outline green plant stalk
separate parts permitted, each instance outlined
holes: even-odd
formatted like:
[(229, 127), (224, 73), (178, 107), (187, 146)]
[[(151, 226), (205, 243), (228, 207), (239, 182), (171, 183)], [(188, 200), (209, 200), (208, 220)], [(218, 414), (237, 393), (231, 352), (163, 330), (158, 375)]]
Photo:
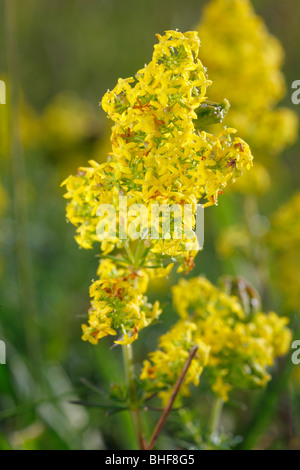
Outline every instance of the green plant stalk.
[[(256, 270), (258, 282), (258, 286), (261, 296), (263, 305), (267, 308), (272, 309), (272, 298), (269, 286), (270, 284), (270, 275), (268, 270), (266, 267), (267, 263), (266, 252), (264, 248), (259, 245), (256, 253), (255, 251), (252, 261), (253, 265)], [(245, 220), (250, 232), (251, 222), (252, 217), (261, 216), (259, 209), (258, 200), (255, 195), (247, 195), (244, 199), (244, 212)]]
[(178, 411), (178, 414), (181, 420), (182, 424), (185, 428), (190, 434), (194, 440), (194, 443), (198, 446), (202, 445), (203, 441), (200, 427), (194, 424), (191, 411), (190, 409), (183, 408)]
[(140, 240), (137, 245), (136, 250), (134, 256), (134, 268), (138, 269), (139, 268), (141, 263), (141, 259), (144, 253), (145, 249), (145, 245), (143, 240)]
[(133, 353), (131, 344), (127, 344), (122, 346), (123, 355), (126, 378), (128, 387), (129, 399), (130, 411), (135, 432), (137, 441), (139, 448), (143, 450), (145, 447), (143, 428), (141, 419), (139, 406), (134, 376)]
[(220, 422), (222, 413), (223, 405), (224, 403), (222, 399), (218, 397), (216, 397), (213, 404), (209, 423), (209, 434), (212, 435), (218, 435)]
[(27, 183), (25, 165), (22, 143), (20, 133), (19, 100), (19, 88), (18, 59), (16, 35), (16, 5), (15, 0), (5, 0), (4, 4), (5, 8), (5, 23), (6, 27), (5, 34), (7, 53), (8, 76), (10, 93), (10, 146), (13, 198), (15, 218), (15, 228), (16, 252), (19, 286), (20, 313), (22, 314), (26, 344), (29, 357), (32, 365), (37, 363), (40, 358), (40, 345), (38, 339), (38, 332), (36, 318), (35, 296), (31, 264), (31, 258), (28, 229)]

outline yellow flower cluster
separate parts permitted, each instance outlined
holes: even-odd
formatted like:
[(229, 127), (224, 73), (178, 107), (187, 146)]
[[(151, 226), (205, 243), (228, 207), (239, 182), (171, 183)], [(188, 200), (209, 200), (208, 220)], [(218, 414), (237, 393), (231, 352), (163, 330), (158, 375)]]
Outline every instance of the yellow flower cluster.
[(161, 312), (158, 301), (151, 305), (143, 294), (146, 290), (148, 281), (148, 275), (142, 270), (134, 272), (127, 267), (122, 268), (118, 268), (115, 263), (110, 260), (101, 260), (98, 271), (99, 279), (92, 284), (90, 290), (90, 295), (92, 299), (89, 314), (88, 325), (82, 325), (83, 333), (82, 339), (96, 345), (99, 339), (108, 335), (116, 335), (118, 330), (122, 332), (124, 336), (123, 339), (116, 340), (115, 343), (120, 344), (129, 344), (137, 339), (139, 331), (158, 318)]
[(74, 150), (79, 143), (85, 140), (92, 139), (98, 136), (101, 131), (101, 117), (98, 116), (97, 111), (89, 102), (70, 92), (65, 92), (57, 95), (53, 98), (44, 110), (39, 120), (44, 130), (42, 137), (46, 142), (47, 146), (51, 147), (54, 146), (66, 151)]
[(283, 75), (280, 71), (283, 58), (283, 50), (278, 40), (269, 33), (262, 19), (255, 14), (250, 0), (211, 0), (204, 9), (203, 16), (197, 29), (205, 50), (203, 52), (203, 61), (210, 71), (213, 78), (219, 74), (225, 79), (214, 83), (212, 91), (219, 102), (224, 98), (224, 89), (229, 90), (231, 96), (228, 98), (232, 107), (242, 109), (246, 111), (266, 108), (273, 105), (283, 97), (285, 88)]
[[(231, 109), (227, 119), (230, 126), (237, 127), (249, 143), (258, 160), (263, 162), (269, 167), (274, 164), (272, 157), (296, 140), (298, 122), (296, 113), (286, 108), (274, 108), (283, 97), (285, 93), (285, 81), (281, 69), (284, 54), (280, 42), (269, 33), (262, 19), (256, 15), (251, 4), (250, 0), (211, 0), (205, 8), (201, 21), (196, 28), (199, 32), (203, 46), (202, 61), (209, 71), (213, 82), (210, 97), (218, 102), (226, 98), (230, 101)], [(255, 167), (248, 178), (242, 177), (238, 186), (234, 186), (234, 190), (241, 190), (244, 181), (250, 190), (249, 182), (253, 179), (261, 181), (262, 173), (259, 167)], [(261, 194), (263, 189), (260, 184), (258, 193)], [(266, 177), (266, 191), (268, 188), (268, 177)], [(257, 170), (259, 175), (255, 176)], [(243, 192), (248, 189), (244, 187)]]
[[(80, 169), (76, 175), (68, 177), (63, 183), (67, 189), (66, 197), (69, 201), (67, 208), (67, 219), (77, 227), (76, 241), (82, 248), (91, 248), (95, 242), (101, 241), (101, 247), (106, 255), (115, 249), (128, 251), (130, 245), (136, 243), (135, 232), (139, 231), (139, 262), (133, 261), (135, 268), (152, 267), (154, 274), (159, 274), (155, 267), (163, 271), (172, 267), (173, 263), (164, 268), (162, 259), (171, 258), (181, 264), (181, 270), (188, 271), (193, 268), (193, 259), (200, 248), (193, 230), (198, 201), (206, 201), (206, 205), (216, 204), (219, 196), (229, 181), (233, 181), (252, 166), (252, 156), (248, 145), (235, 135), (235, 129), (224, 129), (216, 136), (195, 128), (196, 112), (206, 101), (206, 88), (211, 83), (206, 76), (206, 71), (198, 57), (199, 39), (196, 32), (183, 33), (168, 30), (164, 36), (157, 35), (159, 43), (155, 45), (152, 61), (137, 73), (135, 78), (120, 79), (114, 89), (106, 93), (102, 100), (103, 108), (114, 122), (111, 135), (112, 149), (106, 162), (101, 165), (91, 160), (90, 167)], [(161, 238), (161, 223), (174, 205), (177, 209), (171, 212), (168, 237)], [(106, 204), (113, 206), (112, 216), (98, 212), (98, 207)], [(154, 225), (150, 215), (155, 205), (166, 210), (158, 214)], [(103, 222), (108, 238), (99, 240), (97, 229)], [(125, 218), (120, 200), (126, 196), (127, 214)], [(185, 231), (177, 222), (182, 219), (191, 230)], [(97, 286), (97, 293), (103, 288), (102, 280)], [(184, 210), (187, 204), (191, 209), (187, 215)], [(146, 211), (138, 211), (142, 204)], [(138, 220), (133, 220), (138, 213)]]
[[(33, 154), (32, 149), (39, 150), (38, 154), (34, 153), (35, 156), (42, 155), (55, 165), (56, 172), (55, 185), (57, 185), (57, 180), (62, 179), (71, 171), (75, 171), (83, 162), (87, 162), (91, 157), (96, 158), (103, 150), (103, 146), (109, 144), (109, 138), (102, 138), (105, 133), (103, 119), (97, 108), (88, 101), (70, 92), (61, 92), (52, 98), (41, 112), (36, 111), (23, 97), (20, 103), (20, 129), (22, 142), (25, 150), (30, 149), (26, 158)], [(8, 106), (0, 108), (1, 123), (0, 134), (1, 143), (0, 148), (0, 158), (6, 159), (9, 154), (9, 101), (10, 97), (8, 95)]]
[[(176, 336), (172, 336), (172, 331), (179, 331), (183, 338), (187, 327), (191, 337), (184, 347), (187, 353), (193, 344), (200, 344), (202, 349), (208, 351), (207, 363), (203, 364), (203, 360), (198, 364), (199, 370), (204, 365), (207, 379), (211, 385), (212, 391), (224, 401), (228, 400), (228, 395), (231, 390), (238, 389), (245, 389), (264, 386), (270, 379), (267, 368), (273, 365), (275, 358), (287, 352), (291, 337), (290, 332), (286, 326), (288, 319), (279, 317), (273, 312), (265, 314), (254, 309), (247, 311), (241, 298), (226, 293), (213, 285), (205, 277), (199, 277), (188, 280), (181, 279), (177, 285), (173, 287), (173, 295), (174, 305), (181, 318), (177, 325), (165, 337), (164, 343), (160, 345), (161, 350), (151, 353), (150, 358), (153, 363), (145, 362), (141, 377), (149, 382), (159, 390), (165, 384), (174, 387), (174, 375), (178, 378), (178, 371), (173, 371), (173, 360), (171, 356), (169, 367), (165, 367), (168, 352), (176, 348)], [(160, 379), (161, 369), (165, 371), (169, 378)], [(197, 370), (197, 359), (195, 359), (194, 370)], [(194, 384), (197, 379), (193, 377)]]
[(256, 161), (251, 172), (249, 172), (246, 176), (244, 175), (236, 181), (236, 183), (230, 188), (235, 189), (233, 190), (242, 194), (254, 194), (258, 196), (261, 196), (267, 192), (271, 187), (271, 177), (269, 172), (265, 165), (261, 164), (260, 162)]
[(265, 240), (269, 245), (272, 251), (276, 265), (275, 281), (285, 297), (285, 301), (288, 308), (299, 311), (300, 299), (300, 191), (297, 191), (288, 202), (284, 204), (275, 212), (271, 218), (271, 225), (272, 229)]
[(189, 384), (193, 383), (197, 387), (199, 383), (199, 379), (204, 367), (208, 363), (209, 347), (199, 339), (195, 338), (196, 325), (188, 321), (180, 321), (167, 333), (161, 336), (159, 342), (159, 350), (149, 354), (149, 360), (144, 361), (143, 368), (140, 379), (149, 381), (148, 388), (150, 393), (152, 389), (155, 392), (159, 391), (158, 396), (162, 399), (164, 406), (168, 402), (174, 386), (181, 373), (185, 363), (193, 346), (197, 345), (198, 349), (195, 357), (190, 366), (180, 389), (181, 396), (189, 396)]
[(300, 234), (300, 191), (296, 191), (289, 201), (281, 205), (271, 218), (272, 229), (269, 238), (273, 248), (277, 251), (282, 252), (289, 250), (292, 251), (299, 250)]
[[(250, 233), (249, 228), (245, 225), (238, 224), (236, 225), (232, 225), (224, 229), (220, 235), (217, 240), (216, 248), (219, 255), (224, 259), (228, 259), (232, 256), (242, 255), (247, 259), (251, 259), (255, 258), (255, 253), (257, 241), (255, 237)], [(258, 241), (262, 244), (264, 243), (264, 238), (263, 240), (259, 239)]]
[(62, 92), (52, 98), (41, 113), (37, 113), (29, 104), (24, 101), (21, 104), (20, 114), (21, 122), (22, 139), (24, 147), (30, 147), (35, 146), (42, 147), (56, 156), (59, 155), (62, 159), (74, 154), (78, 151), (77, 147), (96, 138), (101, 134), (103, 126), (101, 118), (91, 104), (78, 96), (74, 93), (68, 92)]
[[(162, 204), (193, 204), (193, 213), (198, 200), (204, 195), (210, 204), (215, 204), (220, 194), (229, 180), (233, 180), (252, 164), (252, 157), (248, 145), (237, 137), (232, 136), (236, 131), (232, 129), (225, 129), (218, 137), (195, 130), (193, 121), (197, 116), (194, 111), (205, 101), (206, 86), (210, 83), (205, 76), (205, 70), (197, 56), (199, 45), (197, 34), (193, 32), (183, 34), (169, 30), (159, 41), (155, 48), (152, 62), (136, 74), (136, 79), (120, 79), (115, 89), (105, 95), (102, 101), (103, 108), (115, 122), (112, 131), (112, 150), (108, 162), (100, 165), (92, 161), (90, 168), (81, 168), (76, 176), (70, 176), (64, 183), (67, 187), (66, 198), (70, 199), (67, 211), (67, 218), (77, 227), (77, 241), (83, 248), (90, 248), (97, 239), (96, 227), (100, 220), (97, 216), (97, 207), (102, 203), (112, 203), (118, 212), (119, 195), (127, 195), (129, 205), (142, 203), (147, 206), (157, 203)], [(180, 241), (160, 243), (161, 248), (156, 250), (173, 255), (186, 250)]]
[(232, 136), (236, 131), (232, 129), (225, 130), (217, 137), (207, 133), (196, 131), (193, 120), (197, 119), (196, 109), (204, 103), (207, 86), (211, 84), (206, 77), (206, 70), (198, 58), (199, 40), (195, 32), (182, 33), (169, 31), (162, 37), (158, 35), (159, 43), (155, 47), (152, 61), (136, 74), (136, 79), (119, 80), (115, 89), (104, 96), (102, 103), (104, 109), (116, 124), (112, 129), (112, 141), (113, 147), (112, 160), (118, 163), (117, 181), (126, 185), (128, 179), (137, 179), (142, 186), (140, 190), (144, 201), (149, 202), (153, 197), (164, 202), (192, 203), (204, 196), (211, 203), (216, 203), (220, 192), (226, 185), (228, 181), (238, 175), (243, 169), (251, 165), (252, 159), (248, 146), (239, 138)]

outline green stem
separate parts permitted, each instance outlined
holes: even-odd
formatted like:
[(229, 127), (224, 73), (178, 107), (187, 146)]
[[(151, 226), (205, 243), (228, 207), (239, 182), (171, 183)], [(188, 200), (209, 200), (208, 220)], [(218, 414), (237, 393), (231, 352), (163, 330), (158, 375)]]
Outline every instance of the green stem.
[(6, 40), (8, 73), (10, 96), (9, 104), (10, 108), (10, 141), (11, 169), (15, 223), (16, 255), (18, 272), (20, 312), (23, 318), (24, 330), (26, 341), (27, 350), (30, 358), (31, 364), (36, 364), (40, 357), (40, 349), (39, 336), (36, 316), (35, 295), (31, 264), (31, 258), (28, 227), (27, 181), (24, 156), (20, 130), (19, 101), (19, 93), (18, 54), (16, 32), (16, 5), (15, 0), (6, 0), (4, 4), (5, 8), (5, 21), (6, 29), (5, 36)]
[(134, 264), (135, 268), (139, 268), (140, 266), (141, 259), (144, 253), (145, 249), (145, 245), (143, 240), (139, 240), (139, 241), (136, 248), (134, 256)]
[(209, 423), (209, 434), (212, 435), (217, 435), (219, 431), (219, 428), (221, 417), (223, 407), (223, 403), (224, 403), (222, 399), (218, 397), (216, 397), (214, 401), (211, 413), (211, 415)]
[(130, 246), (129, 241), (127, 240), (124, 245), (125, 250), (129, 261), (129, 263), (133, 263), (133, 256)]
[(253, 414), (253, 418), (244, 434), (244, 439), (242, 443), (236, 447), (239, 449), (246, 450), (253, 449), (267, 428), (272, 418), (278, 407), (280, 395), (286, 388), (294, 367), (295, 367), (289, 355), (287, 355), (281, 363), (279, 372), (277, 376), (273, 378), (269, 385), (264, 392), (256, 407)]
[[(259, 243), (259, 239), (256, 237), (253, 238), (256, 240), (254, 244), (255, 248), (253, 252), (253, 257), (252, 261), (257, 274), (258, 288), (260, 292), (263, 304), (266, 308), (271, 309), (273, 304), (270, 289), (270, 275), (269, 271), (266, 267), (268, 263), (267, 257), (266, 247), (263, 243)], [(245, 197), (244, 202), (244, 212), (245, 220), (247, 224), (249, 230), (251, 233), (251, 220), (255, 217), (260, 215), (257, 197), (254, 195), (250, 194)]]
[(134, 375), (133, 357), (132, 348), (133, 347), (129, 344), (122, 346), (123, 355), (126, 377), (128, 387), (130, 410), (133, 424), (138, 444), (140, 449), (144, 449), (145, 447), (143, 428), (140, 413), (138, 400), (135, 382)]
[(198, 446), (202, 445), (203, 441), (202, 440), (202, 436), (200, 427), (194, 423), (193, 417), (192, 413), (190, 409), (182, 408), (178, 411), (178, 414), (181, 420), (182, 424), (194, 440), (195, 444)]

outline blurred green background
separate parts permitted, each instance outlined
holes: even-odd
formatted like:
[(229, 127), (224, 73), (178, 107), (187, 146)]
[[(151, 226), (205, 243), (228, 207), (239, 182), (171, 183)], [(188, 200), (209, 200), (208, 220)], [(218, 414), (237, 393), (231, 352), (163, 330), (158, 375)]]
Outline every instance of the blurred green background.
[[(86, 389), (81, 380), (82, 376), (108, 390), (110, 382), (124, 382), (121, 351), (117, 348), (110, 349), (111, 343), (104, 338), (97, 347), (82, 342), (80, 324), (89, 307), (88, 289), (97, 269), (97, 250), (79, 251), (73, 237), (73, 228), (65, 223), (65, 204), (60, 183), (80, 165), (85, 165), (90, 158), (105, 160), (109, 142), (109, 122), (98, 103), (108, 88), (112, 89), (118, 78), (131, 76), (151, 59), (155, 35), (169, 29), (190, 30), (197, 24), (206, 1), (196, 0), (126, 0), (64, 0), (37, 0), (15, 1), (16, 11), (12, 34), (17, 40), (21, 118), (22, 149), (17, 149), (18, 158), (12, 161), (9, 152), (9, 122), (13, 97), (10, 87), (7, 21), (4, 0), (0, 0), (0, 79), (7, 83), (7, 105), (0, 105), (1, 159), (0, 228), (0, 338), (7, 344), (7, 365), (0, 365), (0, 449), (127, 449), (136, 446), (128, 413), (107, 417), (102, 409), (89, 409), (70, 404), (70, 400), (85, 397)], [(299, 0), (258, 0), (253, 2), (257, 12), (262, 15), (270, 31), (281, 40), (286, 54), (283, 70), (286, 77), (288, 89), (284, 104), (298, 113), (300, 109), (291, 104), (291, 83), (300, 78), (300, 57)], [(205, 273), (211, 282), (224, 273), (242, 274), (259, 288), (255, 273), (247, 261), (225, 262), (217, 255), (215, 244), (223, 226), (239, 218), (239, 194), (229, 194), (218, 206), (207, 211), (205, 230), (205, 250), (197, 256), (196, 267), (192, 274)], [(255, 445), (260, 448), (300, 448), (299, 392), (290, 382), (282, 392), (285, 397), (293, 386), (291, 407), (287, 409), (279, 399), (269, 420), (257, 432)], [(158, 336), (174, 322), (174, 313), (170, 304), (169, 286), (177, 280), (175, 274), (170, 280), (152, 287), (150, 297), (166, 303), (161, 323), (142, 332), (140, 341), (134, 346), (137, 366), (155, 346)], [(266, 195), (262, 205), (271, 213), (299, 187), (300, 164), (299, 160), (300, 142), (282, 153), (285, 178), (275, 191)], [(250, 421), (247, 410), (259, 403), (260, 393), (256, 392), (242, 397), (228, 410), (227, 421), (242, 429), (243, 420)], [(145, 417), (145, 423), (151, 431), (160, 414), (154, 411)], [(159, 442), (160, 448), (171, 448), (173, 444), (167, 433)], [(281, 310), (276, 295), (271, 307), (276, 311)], [(171, 420), (170, 429), (177, 424)]]

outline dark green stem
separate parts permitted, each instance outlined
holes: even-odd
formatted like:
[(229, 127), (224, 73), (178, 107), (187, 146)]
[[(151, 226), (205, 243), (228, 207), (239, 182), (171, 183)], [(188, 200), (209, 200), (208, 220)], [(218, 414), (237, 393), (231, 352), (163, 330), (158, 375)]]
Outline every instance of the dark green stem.
[(7, 51), (8, 77), (8, 89), (10, 93), (10, 123), (9, 127), (10, 131), (10, 144), (11, 164), (13, 197), (15, 220), (15, 226), (16, 251), (19, 287), (19, 292), (20, 310), (23, 320), (24, 330), (27, 348), (31, 363), (36, 363), (40, 356), (39, 351), (38, 333), (36, 319), (35, 295), (31, 265), (31, 258), (28, 229), (27, 190), (27, 183), (23, 150), (20, 132), (19, 99), (19, 86), (18, 61), (16, 31), (16, 5), (15, 0), (5, 0), (5, 17), (6, 32), (5, 32)]

